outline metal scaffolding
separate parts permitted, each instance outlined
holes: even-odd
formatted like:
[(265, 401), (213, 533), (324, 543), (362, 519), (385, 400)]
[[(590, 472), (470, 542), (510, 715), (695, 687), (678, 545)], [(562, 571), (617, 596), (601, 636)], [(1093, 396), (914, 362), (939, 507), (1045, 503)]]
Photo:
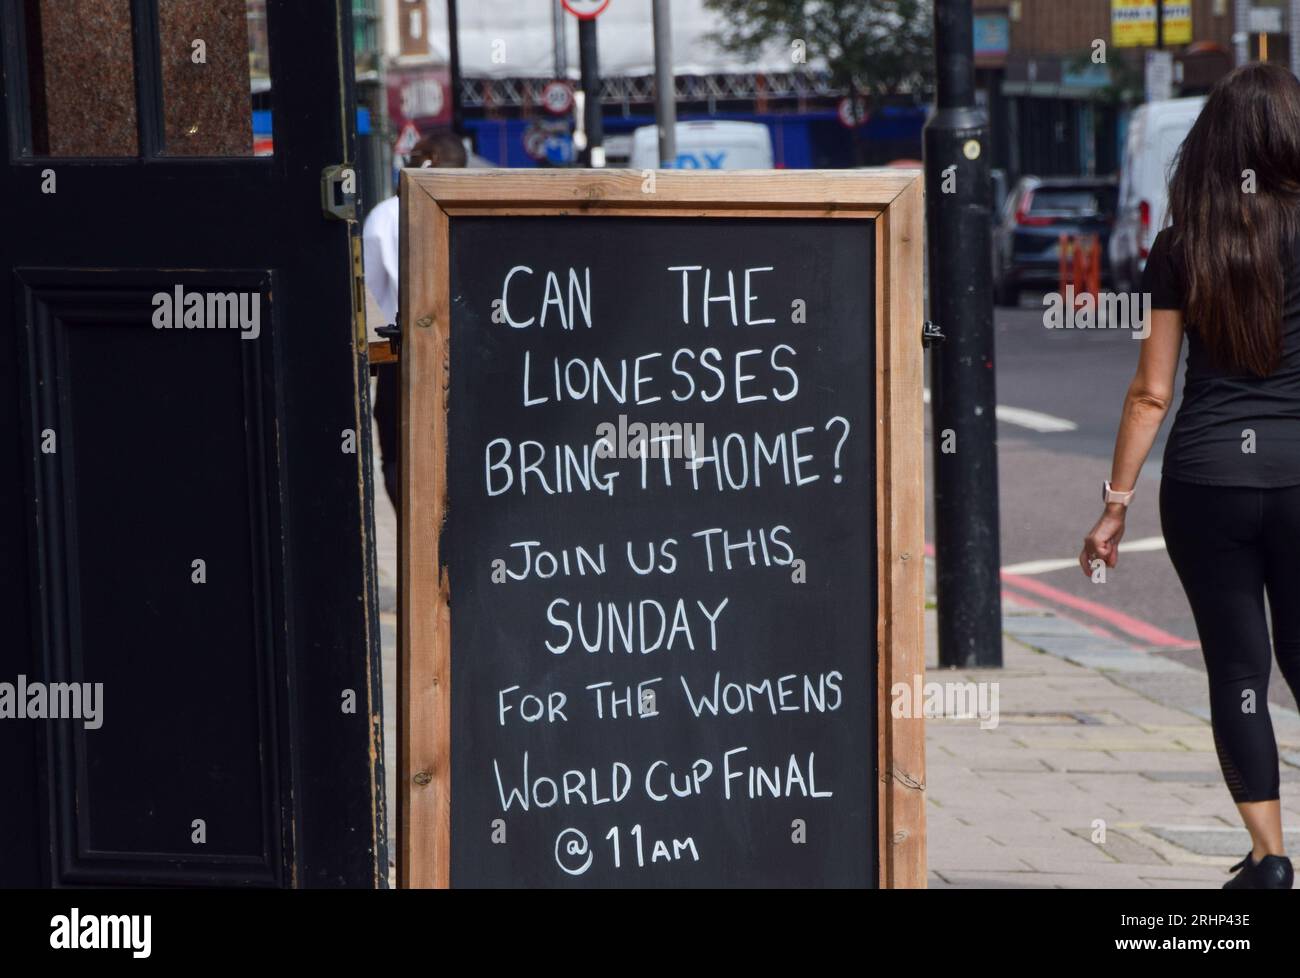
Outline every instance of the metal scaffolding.
[[(766, 98), (794, 100), (836, 98), (844, 95), (846, 90), (833, 84), (827, 72), (794, 71), (777, 73), (682, 75), (673, 79), (677, 102), (705, 102), (752, 101)], [(462, 79), (461, 92), (464, 107), (473, 109), (530, 107), (540, 105), (542, 88), (553, 79), (544, 78)], [(602, 102), (607, 105), (653, 104), (655, 99), (654, 76), (608, 77), (602, 80)]]

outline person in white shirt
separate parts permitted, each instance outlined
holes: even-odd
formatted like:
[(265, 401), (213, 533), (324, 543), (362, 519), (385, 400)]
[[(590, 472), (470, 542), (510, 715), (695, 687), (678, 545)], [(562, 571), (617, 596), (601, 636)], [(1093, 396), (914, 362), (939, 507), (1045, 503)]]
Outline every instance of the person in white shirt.
[[(381, 313), (384, 325), (396, 323), (399, 294), (399, 197), (393, 196), (377, 204), (366, 219), (363, 230), (363, 258), (366, 283)], [(399, 398), (398, 367), (391, 365), (378, 368), (374, 414), (378, 430), (385, 487), (395, 509), (399, 509), (400, 468), (398, 462), (398, 436)], [(425, 135), (411, 151), (410, 167), (464, 167), (468, 161), (462, 141), (447, 129)]]

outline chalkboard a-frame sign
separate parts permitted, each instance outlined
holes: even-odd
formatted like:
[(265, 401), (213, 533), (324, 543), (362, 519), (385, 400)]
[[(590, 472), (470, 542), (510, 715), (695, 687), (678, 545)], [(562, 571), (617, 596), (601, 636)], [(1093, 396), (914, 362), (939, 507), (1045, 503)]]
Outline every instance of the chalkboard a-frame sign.
[(923, 678), (922, 182), (915, 171), (758, 172), (456, 171), (421, 169), (402, 172), (402, 506), (399, 549), (399, 880), (403, 886), (849, 886), (925, 886), (923, 719), (891, 710), (891, 689)]

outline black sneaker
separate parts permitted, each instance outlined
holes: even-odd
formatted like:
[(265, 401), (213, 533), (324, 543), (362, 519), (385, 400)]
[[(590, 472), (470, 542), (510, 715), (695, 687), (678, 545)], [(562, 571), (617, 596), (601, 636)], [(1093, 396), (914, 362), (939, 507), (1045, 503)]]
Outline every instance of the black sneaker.
[(1244, 859), (1232, 867), (1228, 872), (1236, 872), (1237, 876), (1223, 885), (1224, 889), (1293, 889), (1294, 874), (1291, 860), (1286, 856), (1268, 855), (1256, 863), (1249, 852)]

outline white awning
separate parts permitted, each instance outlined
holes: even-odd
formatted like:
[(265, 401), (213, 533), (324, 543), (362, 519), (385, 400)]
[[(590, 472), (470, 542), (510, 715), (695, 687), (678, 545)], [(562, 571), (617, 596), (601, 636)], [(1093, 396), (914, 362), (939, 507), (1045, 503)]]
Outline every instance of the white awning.
[[(458, 9), (462, 73), (467, 77), (550, 77), (555, 74), (555, 51), (551, 4), (560, 0), (459, 0)], [(775, 44), (757, 58), (745, 59), (724, 51), (707, 37), (724, 24), (721, 18), (705, 8), (702, 0), (671, 0), (673, 63), (675, 75), (700, 74), (775, 72), (824, 67), (820, 62), (797, 66), (792, 60), (790, 44)], [(613, 0), (597, 20), (599, 69), (602, 77), (654, 74), (654, 60), (651, 0)], [(447, 58), (446, 3), (442, 0), (429, 0), (431, 53), (440, 61)], [(569, 77), (578, 78), (577, 18), (565, 13), (564, 22)]]

